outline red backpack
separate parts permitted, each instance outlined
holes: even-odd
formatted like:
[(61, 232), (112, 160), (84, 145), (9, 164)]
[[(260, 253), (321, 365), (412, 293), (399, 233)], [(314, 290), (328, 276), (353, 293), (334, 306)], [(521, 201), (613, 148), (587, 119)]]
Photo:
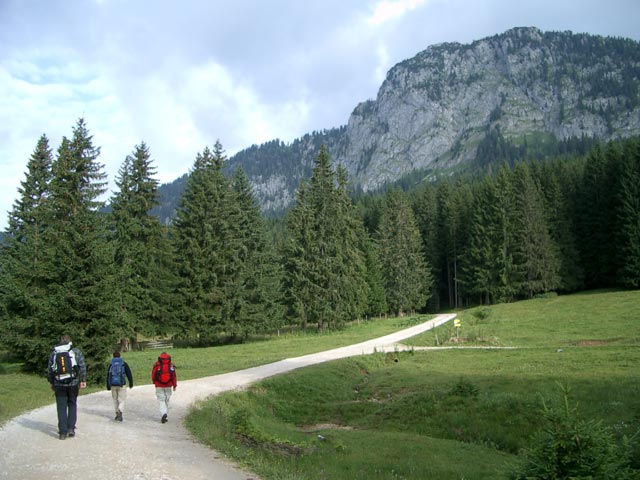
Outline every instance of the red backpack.
[(175, 372), (175, 368), (171, 361), (171, 356), (163, 356), (159, 357), (157, 363), (158, 367), (156, 370), (155, 378), (156, 382), (164, 384), (172, 384), (174, 378)]

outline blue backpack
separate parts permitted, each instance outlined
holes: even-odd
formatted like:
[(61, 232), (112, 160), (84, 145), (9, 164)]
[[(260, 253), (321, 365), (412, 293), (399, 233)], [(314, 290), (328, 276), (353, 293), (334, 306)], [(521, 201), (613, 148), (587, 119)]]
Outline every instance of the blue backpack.
[(125, 386), (125, 375), (124, 362), (121, 357), (116, 357), (111, 360), (110, 375), (110, 386)]

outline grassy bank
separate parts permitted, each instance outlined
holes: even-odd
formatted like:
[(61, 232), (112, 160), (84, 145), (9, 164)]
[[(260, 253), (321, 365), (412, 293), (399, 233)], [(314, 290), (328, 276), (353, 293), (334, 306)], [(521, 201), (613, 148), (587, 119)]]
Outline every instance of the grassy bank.
[(226, 394), (201, 404), (188, 416), (188, 426), (202, 441), (248, 465), (265, 479), (411, 479), (420, 478), (461, 479), (502, 478), (517, 459), (518, 451), (529, 444), (532, 435), (542, 427), (541, 403), (559, 407), (562, 402), (562, 385), (569, 388), (572, 405), (577, 405), (582, 418), (601, 420), (618, 438), (635, 434), (640, 428), (640, 291), (630, 292), (596, 292), (473, 309), (461, 313), (461, 328), (457, 333), (451, 324), (413, 338), (410, 343), (415, 346), (496, 345), (518, 347), (510, 350), (459, 349), (370, 355), (318, 365), (260, 382), (244, 393)]

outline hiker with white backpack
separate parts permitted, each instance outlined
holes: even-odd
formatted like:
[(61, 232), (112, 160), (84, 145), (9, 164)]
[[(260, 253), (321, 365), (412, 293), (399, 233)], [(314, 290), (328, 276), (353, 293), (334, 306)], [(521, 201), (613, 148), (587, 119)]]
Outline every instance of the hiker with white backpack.
[(122, 359), (119, 351), (114, 351), (112, 359), (107, 371), (107, 390), (111, 390), (115, 411), (115, 420), (122, 422), (125, 403), (127, 395), (127, 380), (130, 388), (133, 388), (133, 377), (129, 365)]
[(87, 372), (85, 360), (81, 351), (73, 346), (70, 335), (62, 335), (59, 345), (55, 346), (49, 357), (48, 368), (48, 380), (55, 394), (57, 410), (59, 439), (64, 440), (75, 435), (77, 416), (77, 399), (80, 389), (86, 388)]

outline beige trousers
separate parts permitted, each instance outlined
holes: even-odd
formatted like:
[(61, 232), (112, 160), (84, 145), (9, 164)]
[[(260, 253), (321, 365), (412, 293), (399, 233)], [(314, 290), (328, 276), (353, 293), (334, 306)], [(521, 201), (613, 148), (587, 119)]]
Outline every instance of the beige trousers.
[(121, 412), (120, 413), (124, 412), (124, 409), (127, 396), (127, 390), (126, 386), (112, 386), (111, 388), (112, 398), (114, 403), (115, 413)]
[(172, 388), (170, 387), (166, 388), (156, 387), (155, 392), (156, 390), (156, 396), (158, 403), (161, 416), (162, 415), (168, 414), (169, 404), (170, 399), (172, 392)]

